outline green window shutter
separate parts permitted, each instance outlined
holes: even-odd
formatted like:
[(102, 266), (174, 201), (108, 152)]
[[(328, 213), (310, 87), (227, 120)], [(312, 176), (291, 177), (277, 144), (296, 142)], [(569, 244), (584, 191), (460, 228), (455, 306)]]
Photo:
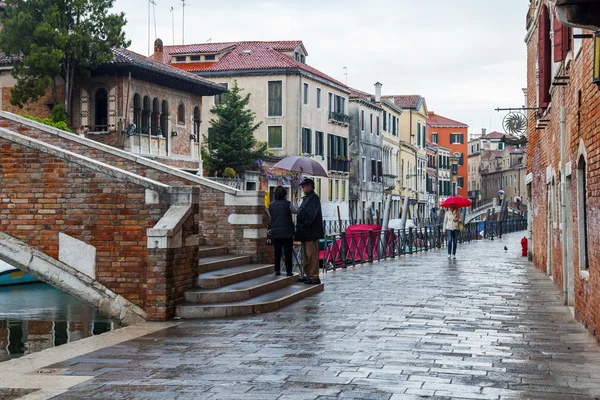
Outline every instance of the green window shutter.
[(282, 148), (282, 127), (280, 126), (272, 126), (268, 127), (268, 146), (269, 148), (278, 149)]

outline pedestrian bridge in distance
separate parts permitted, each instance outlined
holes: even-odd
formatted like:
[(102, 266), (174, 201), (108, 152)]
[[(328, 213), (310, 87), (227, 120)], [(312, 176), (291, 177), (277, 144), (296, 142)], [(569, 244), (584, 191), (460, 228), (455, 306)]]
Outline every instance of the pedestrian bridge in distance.
[(470, 211), (466, 214), (465, 218), (464, 223), (468, 223), (473, 221), (478, 218), (482, 217), (488, 213), (490, 209), (492, 214), (498, 214), (501, 210), (501, 206), (496, 205), (489, 203)]

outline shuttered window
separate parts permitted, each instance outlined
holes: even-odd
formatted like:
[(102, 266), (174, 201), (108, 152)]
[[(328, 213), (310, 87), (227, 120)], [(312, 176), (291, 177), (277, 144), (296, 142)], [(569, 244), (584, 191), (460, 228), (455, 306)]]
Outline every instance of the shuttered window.
[(282, 110), (282, 81), (269, 81), (268, 84), (268, 117), (279, 117), (283, 115)]
[(551, 75), (551, 58), (550, 27), (549, 12), (547, 6), (543, 5), (538, 24), (538, 61), (539, 77), (538, 96), (540, 112), (547, 108), (551, 99), (550, 95)]
[(312, 154), (312, 133), (311, 129), (306, 128), (302, 128), (302, 153), (305, 154)]
[(373, 182), (377, 182), (377, 164), (376, 160), (372, 159), (371, 162), (371, 181)]
[(324, 136), (323, 132), (317, 131), (315, 133), (315, 154), (323, 156), (324, 154)]
[(571, 48), (571, 39), (572, 31), (570, 27), (563, 26), (554, 14), (553, 25), (553, 56), (554, 62), (559, 62), (565, 60), (567, 54)]
[(282, 138), (282, 126), (269, 126), (268, 129), (268, 148), (273, 149), (280, 149), (283, 147)]

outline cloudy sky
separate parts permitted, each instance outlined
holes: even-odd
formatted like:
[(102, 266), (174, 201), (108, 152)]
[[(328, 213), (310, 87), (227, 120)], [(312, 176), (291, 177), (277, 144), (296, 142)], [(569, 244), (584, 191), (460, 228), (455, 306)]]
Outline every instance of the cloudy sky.
[[(309, 54), (306, 63), (356, 88), (372, 92), (375, 81), (383, 83), (383, 94), (420, 94), (426, 97), (429, 109), (439, 114), (468, 124), (471, 132), (480, 132), (482, 128), (500, 130), (504, 113), (494, 112), (495, 107), (521, 106), (524, 102), (522, 88), (526, 86), (525, 17), (528, 5), (527, 0), (410, 0), (280, 0), (274, 1), (252, 0), (185, 0), (185, 43), (215, 42), (245, 40), (302, 40)], [(182, 44), (183, 1), (179, 0), (156, 0), (150, 14), (151, 42), (158, 36), (167, 44)], [(148, 0), (115, 0), (115, 10), (126, 12), (128, 21), (126, 32), (132, 42), (131, 49), (143, 54), (148, 54)]]

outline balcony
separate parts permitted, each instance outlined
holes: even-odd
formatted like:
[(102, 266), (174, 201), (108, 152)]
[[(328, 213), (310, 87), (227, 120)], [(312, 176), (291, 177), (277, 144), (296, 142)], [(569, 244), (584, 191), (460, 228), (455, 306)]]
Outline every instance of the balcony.
[(383, 177), (383, 182), (384, 188), (386, 188), (395, 187), (396, 185), (397, 180), (397, 176), (393, 174), (384, 174)]
[(480, 191), (478, 190), (471, 190), (473, 191), (468, 191), (468, 197), (471, 199), (475, 199), (479, 198)]
[(348, 173), (349, 171), (349, 160), (348, 160), (344, 158), (339, 158), (335, 156), (329, 156), (328, 159), (328, 170), (333, 172), (344, 173)]
[(351, 118), (351, 116), (343, 113), (335, 112), (329, 112), (329, 122), (345, 125), (349, 125)]

